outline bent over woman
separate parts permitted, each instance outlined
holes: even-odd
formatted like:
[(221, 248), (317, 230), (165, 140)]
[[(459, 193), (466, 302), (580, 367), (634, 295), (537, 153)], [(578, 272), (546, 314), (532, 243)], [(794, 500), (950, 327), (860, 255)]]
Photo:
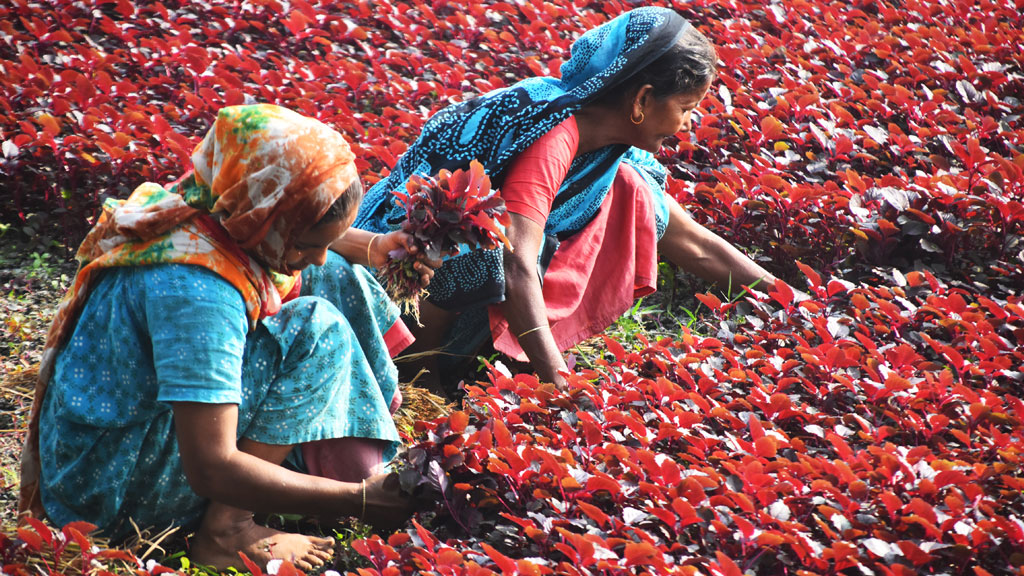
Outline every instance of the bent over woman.
[[(437, 272), (420, 315), (423, 325), (417, 334), (418, 352), (440, 347), (448, 354), (470, 354), (490, 336), (496, 349), (531, 364), (543, 380), (561, 383), (567, 367), (561, 352), (608, 327), (636, 298), (655, 290), (658, 252), (680, 267), (712, 282), (746, 284), (776, 279), (728, 243), (693, 221), (665, 191), (666, 171), (654, 157), (665, 138), (690, 129), (691, 115), (715, 78), (716, 53), (706, 38), (672, 9), (647, 7), (632, 10), (582, 35), (571, 47), (571, 58), (562, 65), (560, 78), (531, 78), (441, 110), (426, 122), (420, 136), (401, 158), (392, 173), (369, 191), (354, 226), (381, 232), (396, 228), (402, 215), (391, 194), (415, 174), (433, 174), (443, 168), (454, 170), (478, 158), (501, 192), (512, 218), (506, 233), (515, 251), (497, 249), (459, 255), (446, 261)], [(444, 365), (429, 367), (443, 379), (454, 374)]]
[[(385, 348), (364, 331), (374, 327), (389, 330), (398, 315), (393, 307), (365, 306), (374, 322), (347, 317), (345, 306), (357, 307), (362, 294), (325, 289), (330, 286), (358, 287), (361, 278), (347, 262), (325, 270), (328, 248), (346, 234), (362, 195), (351, 150), (342, 136), (322, 123), (275, 105), (225, 107), (192, 156), (194, 170), (168, 189), (151, 182), (138, 187), (126, 201), (110, 203), (79, 249), (80, 268), (48, 334), (23, 462), (22, 506), (61, 525), (76, 520), (92, 522), (114, 541), (133, 533), (133, 525), (160, 529), (175, 525), (196, 531), (189, 548), (192, 561), (222, 569), (238, 564), (240, 551), (259, 563), (282, 557), (309, 571), (331, 556), (332, 540), (280, 532), (254, 523), (253, 512), (281, 512), (358, 517), (384, 527), (402, 522), (411, 511), (393, 476), (360, 474), (343, 479), (312, 476), (281, 466), (295, 446), (347, 438), (354, 469), (364, 454), (391, 453), (399, 438), (388, 410), (396, 391), (396, 373)], [(320, 265), (308, 288), (323, 296), (300, 296), (300, 270)], [(376, 243), (395, 247), (408, 241), (402, 234), (389, 234)], [(355, 251), (354, 262), (367, 257), (365, 241)], [(374, 463), (365, 473), (381, 471)]]

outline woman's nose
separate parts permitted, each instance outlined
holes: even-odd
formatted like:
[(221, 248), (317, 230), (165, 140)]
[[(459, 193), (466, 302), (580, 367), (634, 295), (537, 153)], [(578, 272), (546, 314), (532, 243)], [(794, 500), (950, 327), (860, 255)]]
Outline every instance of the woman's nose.
[(691, 112), (688, 112), (684, 115), (681, 127), (679, 131), (682, 132), (690, 132), (692, 127), (692, 119)]

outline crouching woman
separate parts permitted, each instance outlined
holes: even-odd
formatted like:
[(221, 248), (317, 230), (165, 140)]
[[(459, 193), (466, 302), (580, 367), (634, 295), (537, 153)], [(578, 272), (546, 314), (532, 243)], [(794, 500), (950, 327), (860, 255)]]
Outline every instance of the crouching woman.
[[(352, 469), (360, 469), (366, 454), (391, 454), (399, 438), (388, 410), (396, 396), (396, 372), (385, 347), (363, 346), (382, 335), (360, 334), (378, 325), (386, 332), (398, 313), (384, 305), (370, 322), (352, 320), (341, 310), (362, 296), (324, 289), (329, 246), (348, 248), (355, 263), (370, 257), (369, 234), (343, 240), (363, 195), (351, 150), (344, 137), (320, 122), (273, 105), (253, 105), (224, 108), (192, 156), (193, 170), (168, 189), (150, 182), (137, 188), (127, 201), (108, 206), (77, 252), (81, 266), (48, 334), (23, 462), (22, 509), (48, 516), (57, 526), (78, 519), (96, 524), (114, 541), (135, 532), (133, 526), (162, 528), (175, 524), (196, 532), (189, 546), (192, 561), (222, 569), (239, 563), (239, 551), (260, 563), (281, 557), (308, 571), (322, 565), (332, 553), (332, 540), (280, 532), (255, 523), (253, 512), (312, 514), (327, 517), (357, 516), (378, 526), (394, 527), (412, 512), (393, 475), (380, 473), (379, 458), (347, 478), (315, 476), (281, 465), (297, 446), (346, 440), (328, 450), (336, 464), (352, 453)], [(301, 270), (318, 266), (319, 296), (301, 296)], [(375, 239), (378, 252), (409, 242), (401, 233)]]

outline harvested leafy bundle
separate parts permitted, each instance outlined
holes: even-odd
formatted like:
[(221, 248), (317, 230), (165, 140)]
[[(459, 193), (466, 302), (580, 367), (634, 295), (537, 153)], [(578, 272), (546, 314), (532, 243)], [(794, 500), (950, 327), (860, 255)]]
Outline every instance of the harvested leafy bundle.
[[(413, 236), (418, 249), (432, 259), (461, 250), (494, 249), (501, 243), (512, 249), (502, 230), (509, 222), (504, 201), (490, 185), (490, 180), (480, 163), (474, 159), (466, 170), (440, 171), (436, 178), (412, 175), (407, 184), (405, 193), (396, 191), (395, 195), (407, 213), (400, 229)], [(391, 298), (405, 310), (418, 318), (419, 298), (427, 294), (420, 275), (414, 268), (415, 256), (401, 248), (390, 252), (388, 262), (378, 270), (378, 277)]]

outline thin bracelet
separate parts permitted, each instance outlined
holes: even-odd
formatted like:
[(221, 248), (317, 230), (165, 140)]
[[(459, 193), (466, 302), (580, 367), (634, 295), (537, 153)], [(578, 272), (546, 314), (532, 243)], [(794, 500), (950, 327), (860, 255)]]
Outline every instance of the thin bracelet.
[(373, 243), (380, 234), (374, 234), (368, 243), (367, 250), (367, 263), (369, 267), (373, 267), (371, 256), (371, 251)]
[(365, 479), (361, 480), (362, 492), (362, 509), (360, 517), (360, 522), (364, 521), (365, 517), (366, 503), (366, 492)]
[(517, 340), (522, 338), (522, 337), (531, 333), (539, 330), (548, 327), (548, 325), (540, 325), (533, 328), (527, 330), (517, 335)]

